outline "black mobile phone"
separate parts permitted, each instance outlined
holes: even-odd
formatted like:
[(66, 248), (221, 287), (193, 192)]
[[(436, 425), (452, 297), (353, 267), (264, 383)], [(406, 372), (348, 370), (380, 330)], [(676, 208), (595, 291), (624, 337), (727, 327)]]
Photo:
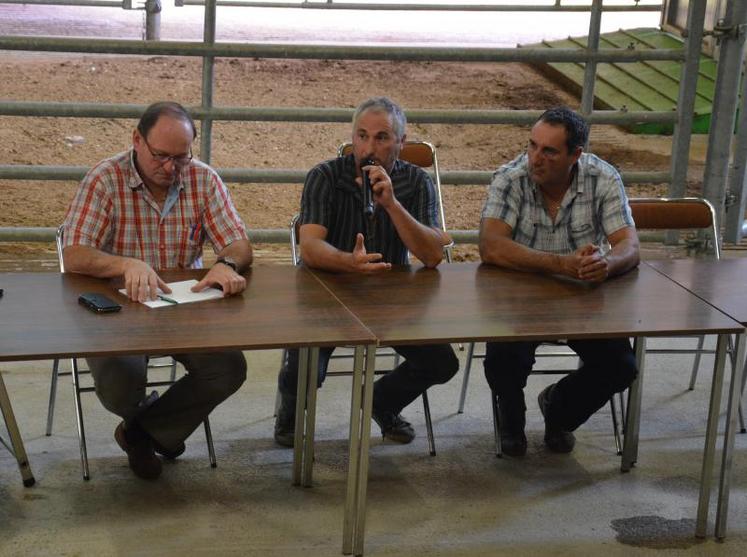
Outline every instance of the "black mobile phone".
[(79, 303), (91, 310), (97, 313), (108, 313), (120, 311), (122, 306), (117, 303), (106, 296), (98, 293), (82, 293), (78, 299)]

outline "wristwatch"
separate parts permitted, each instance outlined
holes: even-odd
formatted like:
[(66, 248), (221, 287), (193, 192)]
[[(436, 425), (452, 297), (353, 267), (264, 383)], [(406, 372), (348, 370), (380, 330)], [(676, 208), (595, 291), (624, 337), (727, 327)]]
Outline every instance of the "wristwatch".
[(238, 272), (238, 266), (236, 262), (233, 258), (227, 256), (225, 257), (220, 257), (216, 260), (216, 264), (221, 263), (227, 266), (228, 266), (234, 270), (234, 272)]

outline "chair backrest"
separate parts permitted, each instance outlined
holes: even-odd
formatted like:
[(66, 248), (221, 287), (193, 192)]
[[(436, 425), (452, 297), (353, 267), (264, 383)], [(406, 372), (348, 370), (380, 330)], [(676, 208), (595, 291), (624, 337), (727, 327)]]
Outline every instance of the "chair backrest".
[(63, 254), (64, 227), (64, 223), (57, 228), (55, 241), (59, 267), (61, 273), (65, 273)]
[(292, 218), (290, 222), (290, 243), (292, 263), (294, 265), (299, 265), (301, 261), (300, 256), (299, 244), (300, 238), (300, 225), (299, 221), (300, 215), (296, 213)]
[[(443, 202), (440, 175), (437, 156), (435, 148), (431, 143), (423, 141), (405, 141), (398, 158), (422, 168), (432, 168), (438, 208), (442, 231), (447, 232)], [(345, 156), (351, 153), (353, 148), (352, 143), (347, 142), (342, 144), (338, 148), (338, 156)], [(452, 259), (451, 249), (455, 243), (453, 241), (444, 246), (444, 252), (447, 262), (451, 263)]]
[(719, 236), (716, 224), (716, 213), (714, 208), (708, 200), (696, 197), (685, 197), (681, 198), (630, 198), (629, 202), (637, 230), (702, 230), (707, 234), (713, 255), (716, 259), (720, 258)]

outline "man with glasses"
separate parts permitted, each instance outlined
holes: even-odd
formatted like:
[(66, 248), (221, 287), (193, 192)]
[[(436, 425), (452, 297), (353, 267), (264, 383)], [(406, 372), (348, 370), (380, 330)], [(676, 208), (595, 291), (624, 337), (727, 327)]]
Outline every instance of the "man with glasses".
[[(515, 270), (561, 275), (589, 283), (598, 283), (634, 268), (639, 263), (639, 243), (621, 178), (614, 167), (592, 154), (582, 153), (590, 131), (583, 118), (568, 108), (560, 107), (545, 111), (531, 129), (527, 152), (497, 170), (489, 187), (480, 228), (480, 254), (484, 262)], [(572, 432), (607, 402), (612, 395), (628, 387), (637, 375), (634, 354), (627, 338), (589, 340), (569, 340), (568, 345), (580, 356), (582, 367), (540, 392), (538, 403), (545, 420), (545, 445), (554, 452), (567, 453), (573, 450), (575, 438)], [(502, 452), (510, 456), (523, 456), (526, 452), (524, 386), (535, 362), (534, 354), (540, 342), (488, 342), (484, 364), (485, 374), (491, 390), (498, 398)]]
[[(196, 128), (191, 117), (180, 104), (161, 101), (148, 107), (134, 130), (131, 149), (97, 164), (84, 178), (72, 202), (65, 220), (64, 261), (66, 270), (102, 278), (122, 277), (129, 299), (141, 302), (156, 299), (159, 290), (167, 294), (171, 291), (157, 273), (162, 269), (201, 268), (203, 243), (208, 240), (217, 254), (217, 262), (192, 290), (199, 291), (208, 286), (219, 286), (226, 295), (239, 294), (247, 285), (240, 273), (252, 263), (252, 249), (243, 223), (231, 201), (228, 190), (214, 170), (192, 157), (191, 145), (196, 136)], [(127, 454), (130, 467), (140, 478), (155, 479), (160, 475), (162, 466), (157, 453), (168, 459), (177, 458), (185, 449), (184, 441), (215, 407), (238, 389), (246, 378), (246, 362), (241, 351), (172, 355), (189, 372), (158, 398), (146, 397), (147, 357), (141, 354), (87, 359), (97, 393), (105, 408), (124, 418), (115, 431), (115, 440)]]

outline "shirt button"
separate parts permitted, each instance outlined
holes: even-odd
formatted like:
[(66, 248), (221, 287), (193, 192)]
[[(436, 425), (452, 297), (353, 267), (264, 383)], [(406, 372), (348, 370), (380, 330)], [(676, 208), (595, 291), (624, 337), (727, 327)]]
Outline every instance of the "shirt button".
[(161, 245), (159, 246), (161, 250), (162, 250), (166, 249), (165, 245)]

